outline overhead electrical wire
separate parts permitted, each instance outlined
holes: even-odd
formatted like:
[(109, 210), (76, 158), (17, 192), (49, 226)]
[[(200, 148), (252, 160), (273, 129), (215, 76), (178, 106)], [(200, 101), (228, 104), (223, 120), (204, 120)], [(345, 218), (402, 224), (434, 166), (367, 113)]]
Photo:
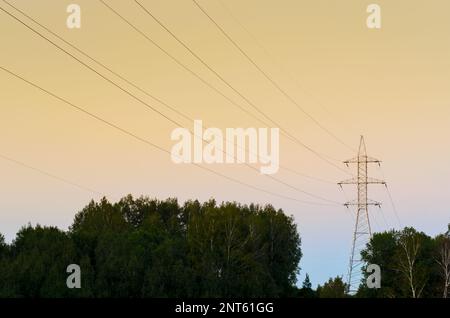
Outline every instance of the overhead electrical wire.
[[(99, 72), (94, 69), (90, 66), (66, 50), (61, 47), (57, 44), (16, 17), (7, 11), (0, 7), (0, 9), (19, 22), (33, 32), (38, 35), (42, 38), (80, 63), (84, 66), (98, 75), (136, 100), (143, 104), (148, 108), (152, 110), (166, 119), (180, 127), (181, 124), (172, 119), (158, 110), (122, 87)], [(336, 204), (337, 202), (314, 194), (303, 190), (289, 184), (281, 180), (270, 175), (263, 175), (270, 179), (288, 187), (298, 192), (327, 202), (331, 202)], [(245, 164), (253, 170), (258, 170), (255, 168), (248, 164)], [(221, 151), (228, 155), (228, 154), (222, 150)], [(5, 0), (2, 1), (6, 2)]]
[[(126, 94), (142, 104), (149, 109), (150, 109), (164, 118), (177, 126), (181, 126), (180, 123), (172, 119), (138, 97), (137, 97), (101, 73), (96, 70), (92, 67), (51, 40), (25, 23), (21, 20), (3, 8), (1, 6), (0, 9), (8, 15), (31, 31), (57, 48), (74, 59), (82, 65), (102, 78), (111, 84), (119, 89)], [(5, 3), (7, 1), (3, 0)]]
[[(179, 38), (163, 23), (149, 11), (146, 7), (142, 5), (139, 1), (135, 0), (135, 1), (143, 11), (162, 27), (173, 38), (180, 44), (193, 56), (199, 61), (228, 87), (232, 90), (244, 100), (249, 105), (272, 124), (279, 128), (283, 135), (292, 141), (311, 152), (323, 161), (333, 166), (344, 173), (349, 174), (348, 172), (336, 164), (332, 162), (328, 159), (322, 154), (313, 149), (311, 146), (307, 145), (297, 138), (290, 133), (265, 113), (257, 106), (238, 90), (234, 86), (215, 70), (205, 61), (196, 53), (184, 42)], [(105, 4), (104, 0), (98, 0)]]
[(384, 214), (383, 209), (381, 205), (379, 206), (379, 210), (382, 216), (384, 223), (386, 226), (386, 230), (389, 230), (390, 227), (388, 222), (385, 216), (385, 212)]
[[(157, 43), (144, 32), (133, 24), (120, 13), (104, 1), (103, 0), (99, 0), (103, 5), (113, 13), (120, 19), (148, 41), (176, 63), (178, 65), (200, 81), (205, 85), (211, 89), (224, 98), (234, 106), (238, 107), (242, 111), (259, 122), (266, 126), (270, 126), (267, 122), (257, 117), (212, 85), (191, 69)], [(295, 170), (280, 165), (280, 167), (284, 169), (309, 178), (318, 180), (317, 178), (305, 175), (304, 173), (294, 172)], [(353, 175), (350, 172), (340, 167), (335, 164), (331, 163), (327, 160), (324, 161), (330, 164), (335, 167), (341, 171), (349, 175)], [(321, 153), (317, 153), (321, 156), (337, 162), (341, 162), (341, 160), (336, 159)]]
[(150, 43), (157, 48), (179, 66), (196, 78), (216, 93), (225, 99), (233, 105), (245, 113), (250, 117), (267, 126), (270, 126), (266, 122), (259, 118), (237, 103), (203, 78), (191, 69), (184, 64), (178, 59), (151, 38), (144, 32), (138, 28), (115, 9), (102, 0), (98, 0), (102, 4), (113, 13), (120, 19), (139, 34), (143, 37)]
[(400, 228), (404, 227), (403, 226), (398, 213), (396, 206), (389, 188), (386, 184), (386, 191), (387, 191), (390, 202)]
[[(3, 1), (42, 28), (66, 44), (79, 53), (83, 55), (95, 63), (125, 82), (131, 86), (135, 88), (144, 94), (158, 102), (180, 116), (187, 120), (192, 122), (194, 119), (188, 115), (178, 110), (178, 109), (152, 94), (146, 90), (132, 82), (97, 59), (93, 57), (84, 51), (80, 49), (75, 45), (66, 40), (62, 37), (35, 19), (22, 10), (11, 4), (8, 1), (4, 0)], [(335, 184), (334, 182), (328, 181), (323, 179), (299, 172), (291, 168), (286, 167), (280, 164), (280, 168), (290, 172), (308, 179), (320, 182)], [(243, 149), (249, 152), (247, 149)]]
[(281, 87), (279, 83), (275, 80), (259, 65), (255, 61), (247, 52), (243, 50), (239, 44), (226, 32), (222, 26), (217, 23), (215, 19), (208, 13), (204, 7), (199, 4), (197, 0), (192, 0), (196, 7), (206, 16), (240, 53), (262, 74), (281, 94), (293, 104), (307, 117), (316, 124), (316, 125), (339, 143), (344, 146), (350, 150), (354, 151), (354, 148), (350, 146), (341, 139), (322, 124), (313, 116), (308, 112), (289, 94)]
[[(403, 225), (399, 216), (399, 214), (397, 210), (396, 205), (393, 199), (392, 195), (388, 186), (387, 181), (385, 184), (385, 188), (388, 195), (389, 200), (396, 219), (401, 229), (403, 226)], [(380, 166), (379, 165), (379, 170), (382, 176), (383, 180), (386, 180), (383, 168)]]
[[(249, 29), (236, 16), (228, 6), (223, 0), (216, 0), (219, 4), (235, 22), (253, 41), (256, 46), (260, 49), (285, 76), (305, 95), (312, 99), (316, 105), (317, 105), (330, 117), (335, 117), (326, 106), (313, 94), (306, 90), (303, 86), (299, 84), (298, 80), (293, 76), (292, 72), (288, 70), (280, 64), (278, 60), (273, 55)], [(356, 152), (357, 150), (352, 147), (353, 151)]]
[(10, 162), (27, 169), (32, 170), (48, 177), (73, 186), (85, 191), (88, 192), (101, 196), (105, 196), (107, 195), (103, 193), (80, 184), (46, 171), (18, 160), (6, 155), (0, 154), (0, 158), (3, 160)]
[[(0, 69), (18, 79), (34, 87), (56, 99), (70, 106), (74, 109), (124, 134), (153, 148), (168, 154), (171, 154), (171, 152), (162, 147), (123, 128), (111, 122), (106, 120), (99, 116), (61, 97), (37, 84), (33, 83), (22, 76), (0, 65)], [(287, 196), (263, 189), (228, 176), (206, 167), (195, 163), (193, 163), (194, 166), (220, 177), (249, 188), (261, 192), (285, 199), (295, 201), (299, 203), (326, 206), (330, 206), (330, 204), (300, 200), (289, 196)]]

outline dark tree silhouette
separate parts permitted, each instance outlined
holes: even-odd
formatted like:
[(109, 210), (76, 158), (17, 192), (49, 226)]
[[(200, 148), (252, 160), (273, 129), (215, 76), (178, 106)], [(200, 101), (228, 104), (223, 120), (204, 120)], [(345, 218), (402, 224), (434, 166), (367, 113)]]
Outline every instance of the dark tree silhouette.
[(317, 289), (317, 293), (318, 297), (323, 298), (344, 298), (348, 296), (347, 293), (347, 286), (344, 282), (342, 278), (338, 276), (333, 279), (331, 277), (323, 286), (319, 285)]
[(362, 284), (358, 293), (359, 297), (409, 297), (413, 298), (428, 297), (440, 297), (445, 296), (446, 279), (450, 276), (445, 276), (445, 261), (450, 261), (445, 253), (446, 249), (445, 241), (446, 243), (445, 235), (440, 235), (434, 238), (431, 237), (422, 232), (418, 232), (413, 228), (405, 228), (401, 231), (392, 231), (374, 234), (371, 240), (362, 254), (362, 259), (370, 264), (376, 264), (380, 266), (381, 270), (381, 289), (369, 289)]
[[(299, 234), (292, 218), (270, 206), (243, 206), (236, 203), (223, 203), (219, 205), (213, 200), (202, 204), (197, 201), (188, 201), (181, 207), (175, 199), (161, 201), (129, 196), (114, 204), (103, 199), (99, 202), (91, 202), (77, 214), (68, 232), (51, 227), (29, 226), (22, 228), (11, 245), (7, 246), (0, 236), (0, 296), (7, 297), (221, 297), (225, 296), (246, 297), (273, 297), (290, 296), (294, 291), (301, 255)], [(69, 264), (77, 264), (81, 266), (82, 289), (69, 289), (66, 285), (66, 269)]]

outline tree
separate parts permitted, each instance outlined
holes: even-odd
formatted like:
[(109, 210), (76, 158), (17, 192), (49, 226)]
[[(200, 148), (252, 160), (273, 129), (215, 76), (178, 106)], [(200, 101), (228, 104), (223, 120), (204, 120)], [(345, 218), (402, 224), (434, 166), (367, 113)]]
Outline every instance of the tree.
[[(433, 239), (422, 232), (419, 232), (412, 228), (405, 228), (400, 231), (392, 231), (380, 233), (375, 233), (368, 244), (365, 250), (362, 251), (361, 255), (366, 264), (376, 264), (381, 267), (381, 289), (369, 289), (363, 283), (358, 291), (357, 296), (362, 297), (410, 297), (414, 298), (425, 297), (438, 297), (442, 296), (442, 274), (436, 259), (441, 259), (438, 252), (438, 248), (437, 239)], [(365, 280), (369, 273), (365, 273)]]
[(312, 285), (310, 281), (309, 275), (307, 273), (304, 281), (302, 285), (302, 288), (305, 289), (312, 289)]
[(450, 223), (448, 226), (448, 231), (444, 234), (437, 236), (436, 239), (438, 251), (436, 261), (440, 267), (443, 281), (442, 296), (444, 298), (448, 298), (448, 292), (450, 284)]
[(3, 235), (0, 232), (0, 260), (1, 262), (2, 258), (6, 256), (7, 246), (6, 242), (5, 244), (5, 239)]
[(240, 295), (250, 297), (262, 297), (272, 295), (280, 296), (292, 293), (301, 255), (300, 246), (300, 239), (292, 218), (288, 218), (280, 211), (275, 211), (272, 206), (261, 207), (253, 205), (247, 206), (242, 206), (236, 203), (224, 203), (219, 206), (212, 200), (200, 206), (197, 202), (189, 202), (185, 205), (182, 220), (188, 220), (186, 225), (189, 250), (189, 259), (199, 295), (211, 297)]
[(42, 227), (38, 224), (35, 228), (29, 225), (20, 230), (17, 234), (16, 238), (11, 245), (11, 258), (8, 260), (7, 269), (10, 274), (7, 278), (7, 284), (12, 294), (17, 297), (68, 297), (77, 296), (77, 290), (71, 290), (66, 287), (66, 267), (77, 262), (74, 245), (66, 233), (54, 227)]
[(9, 296), (9, 290), (8, 292), (9, 286), (7, 285), (8, 279), (8, 272), (7, 261), (8, 261), (7, 257), (7, 253), (8, 247), (2, 234), (0, 234), (0, 298)]
[[(0, 236), (0, 296), (7, 297), (229, 297), (279, 297), (293, 294), (298, 266), (301, 257), (300, 240), (293, 218), (270, 206), (243, 205), (233, 202), (218, 204), (213, 200), (201, 204), (197, 201), (188, 201), (181, 207), (175, 198), (161, 201), (143, 197), (136, 199), (129, 195), (116, 203), (111, 203), (104, 198), (98, 202), (92, 201), (76, 215), (68, 233), (53, 227), (27, 226), (21, 229), (10, 247), (4, 243), (4, 239)], [(68, 289), (66, 285), (66, 267), (72, 263), (81, 267), (81, 289)]]
[(345, 284), (342, 278), (343, 277), (338, 276), (333, 279), (331, 278), (322, 286), (319, 285), (317, 289), (317, 293), (319, 298), (344, 298), (348, 296), (346, 292), (348, 288), (346, 282)]
[(398, 254), (398, 267), (401, 273), (407, 278), (412, 298), (416, 298), (420, 297), (426, 282), (424, 277), (419, 277), (420, 274), (418, 273), (417, 266), (418, 255), (421, 247), (421, 243), (420, 236), (416, 235), (415, 230), (409, 229), (402, 234), (401, 233), (399, 240), (400, 251)]
[(435, 286), (438, 279), (438, 272), (436, 269), (436, 263), (433, 258), (436, 247), (433, 239), (422, 232), (419, 232), (412, 228), (406, 228), (398, 234), (397, 240), (399, 248), (397, 254), (397, 267), (399, 271), (407, 281), (408, 288), (410, 292), (409, 296), (413, 298), (426, 297), (431, 297), (435, 296)]
[(315, 292), (312, 288), (312, 286), (309, 275), (307, 274), (306, 273), (305, 279), (302, 284), (302, 288), (299, 290), (298, 295), (299, 297), (304, 298), (312, 298), (316, 297), (316, 293)]
[[(391, 231), (373, 234), (372, 238), (365, 248), (361, 253), (362, 260), (367, 264), (375, 264), (380, 265), (382, 281), (380, 289), (371, 289), (367, 288), (366, 284), (362, 284), (358, 290), (357, 295), (359, 297), (368, 297), (391, 298), (404, 294), (401, 287), (402, 283), (402, 280), (398, 274), (396, 255), (398, 248), (397, 239), (399, 234), (393, 230)], [(363, 280), (367, 279), (368, 272), (363, 271), (364, 275)]]

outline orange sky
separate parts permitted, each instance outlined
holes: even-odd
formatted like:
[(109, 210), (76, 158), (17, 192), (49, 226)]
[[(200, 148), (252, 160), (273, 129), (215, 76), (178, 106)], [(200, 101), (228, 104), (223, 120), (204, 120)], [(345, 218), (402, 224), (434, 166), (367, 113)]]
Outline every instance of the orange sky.
[[(449, 221), (449, 211), (446, 207), (450, 185), (450, 150), (448, 139), (450, 132), (450, 39), (449, 2), (445, 0), (421, 1), (417, 0), (377, 1), (382, 10), (382, 30), (369, 30), (366, 26), (366, 6), (376, 1), (268, 0), (200, 0), (202, 5), (264, 70), (273, 78), (309, 113), (346, 142), (357, 147), (360, 133), (365, 135), (369, 154), (382, 160), (384, 172), (395, 199), (403, 225), (411, 225), (433, 234), (443, 231)], [(305, 257), (302, 267), (321, 279), (345, 272), (353, 224), (351, 217), (343, 208), (307, 206), (242, 187), (189, 165), (174, 165), (167, 154), (159, 152), (75, 111), (59, 101), (0, 71), (0, 155), (8, 156), (48, 172), (107, 194), (113, 199), (129, 193), (165, 198), (173, 195), (183, 200), (192, 198), (271, 203), (296, 217), (303, 238)], [(261, 127), (261, 123), (241, 111), (180, 67), (113, 14), (98, 1), (87, 0), (67, 1), (11, 1), (13, 4), (79, 48), (149, 92), (190, 116), (214, 127)], [(1, 65), (114, 123), (169, 150), (172, 144), (170, 133), (176, 126), (153, 112), (31, 32), (0, 11)], [(319, 152), (341, 161), (355, 155), (320, 129), (271, 85), (222, 35), (190, 0), (141, 1), (145, 5), (221, 75), (282, 127)], [(11, 239), (20, 226), (29, 222), (67, 227), (77, 211), (96, 195), (57, 181), (0, 158), (0, 231)], [(222, 92), (251, 112), (255, 111), (203, 66), (131, 1), (107, 0), (109, 4), (149, 35), (156, 42)], [(298, 145), (281, 138), (280, 164), (313, 176), (335, 182), (348, 177)], [(315, 200), (277, 183), (243, 166), (209, 166), (221, 173), (271, 191), (303, 200)], [(276, 177), (306, 191), (341, 202), (347, 200), (336, 185), (309, 180), (281, 170)], [(384, 202), (386, 223), (378, 210), (373, 213), (375, 231), (398, 225), (384, 191), (374, 190), (371, 196)], [(82, 28), (70, 31), (65, 24), (66, 6), (77, 2), (82, 8)], [(186, 127), (192, 128), (192, 124), (123, 82), (117, 81), (124, 87)], [(31, 23), (1, 1), (0, 6)], [(372, 171), (375, 177), (384, 177), (375, 166)], [(246, 33), (229, 12), (252, 34)], [(352, 188), (345, 190), (349, 198), (354, 196)]]

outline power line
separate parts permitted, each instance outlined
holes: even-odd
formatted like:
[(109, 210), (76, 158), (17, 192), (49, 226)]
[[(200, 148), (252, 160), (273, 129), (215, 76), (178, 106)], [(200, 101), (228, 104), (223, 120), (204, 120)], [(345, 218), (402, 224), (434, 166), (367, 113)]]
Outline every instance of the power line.
[(83, 51), (73, 44), (66, 40), (62, 37), (32, 17), (22, 10), (11, 4), (7, 0), (2, 0), (7, 4), (45, 30), (69, 46), (95, 63), (108, 71), (128, 84), (141, 92), (154, 100), (158, 102), (177, 114), (186, 119), (192, 121), (190, 117), (169, 104), (130, 81), (123, 76), (90, 55)]
[(36, 167), (30, 165), (18, 160), (2, 154), (0, 154), (0, 158), (4, 160), (8, 161), (20, 166), (39, 173), (48, 177), (59, 181), (70, 185), (78, 188), (87, 192), (93, 193), (97, 195), (104, 196), (105, 196), (105, 194), (98, 191), (85, 186), (74, 182), (67, 179), (48, 172)]
[[(54, 42), (29, 26), (19, 19), (2, 8), (0, 7), (1, 10), (7, 13), (29, 29), (65, 53), (73, 58), (84, 66), (112, 84), (127, 94), (143, 104), (148, 108), (154, 111), (176, 125), (181, 126), (180, 124), (170, 118), (159, 111), (120, 86), (111, 80), (88, 65), (76, 57), (72, 54), (65, 50)], [(322, 200), (328, 202), (337, 203), (337, 201), (330, 200), (303, 190), (289, 184), (270, 175), (264, 175), (268, 178), (292, 189), (300, 193), (305, 194), (314, 198)], [(245, 165), (257, 172), (257, 169), (248, 164)], [(224, 154), (230, 156), (222, 148), (221, 150)]]
[[(200, 76), (182, 63), (176, 58), (147, 35), (128, 20), (116, 10), (109, 5), (103, 0), (99, 0), (103, 5), (111, 11), (123, 21), (146, 39), (174, 61), (177, 64), (194, 76), (210, 88), (230, 102), (230, 103), (239, 108), (239, 109), (266, 126), (269, 126), (269, 124), (263, 120), (260, 119), (240, 105), (224, 94), (222, 92), (206, 81)], [(325, 160), (326, 161), (334, 166), (339, 169), (342, 170), (339, 166), (333, 164)], [(288, 136), (289, 140), (296, 142), (293, 138)], [(327, 157), (323, 154), (316, 153), (316, 155)], [(270, 118), (266, 117), (270, 122)], [(340, 161), (336, 159), (332, 160)], [(348, 174), (345, 170), (344, 172)]]
[(281, 87), (279, 83), (275, 81), (272, 77), (247, 54), (241, 47), (215, 20), (196, 0), (191, 0), (200, 10), (220, 31), (232, 44), (263, 76), (280, 92), (292, 103), (306, 116), (311, 120), (319, 127), (334, 139), (347, 148), (352, 151), (354, 151), (354, 148), (350, 146), (323, 125), (313, 116), (309, 113), (291, 96)]
[[(343, 205), (342, 207), (347, 211), (350, 216), (353, 222), (354, 220), (355, 222), (355, 218), (352, 212), (349, 207), (350, 206), (347, 206)], [(344, 196), (345, 200), (345, 202), (349, 202), (350, 201), (349, 197), (345, 191), (346, 190), (342, 187), (340, 187), (341, 190)]]
[[(176, 63), (178, 65), (193, 76), (195, 77), (208, 87), (224, 98), (228, 101), (233, 105), (237, 107), (248, 115), (264, 125), (269, 127), (269, 124), (254, 115), (237, 103), (223, 93), (215, 87), (205, 80), (199, 75), (188, 67), (153, 40), (145, 33), (137, 27), (116, 10), (102, 0), (98, 0), (101, 3), (112, 12), (125, 23), (142, 36), (148, 41)], [(291, 172), (304, 177), (323, 182), (323, 181), (318, 178), (301, 173), (294, 170), (290, 168), (280, 165), (280, 168)], [(321, 155), (335, 161), (339, 162), (341, 161), (330, 157), (323, 154), (319, 154)], [(339, 169), (347, 174), (351, 175), (351, 173), (341, 169), (343, 168), (333, 165)], [(327, 183), (334, 183), (330, 181), (324, 181)]]
[(259, 122), (267, 126), (269, 126), (266, 122), (259, 118), (237, 103), (211, 84), (205, 80), (199, 75), (184, 64), (178, 59), (148, 36), (148, 35), (138, 28), (127, 19), (121, 14), (105, 2), (101, 0), (98, 1), (118, 17), (125, 23), (142, 36), (149, 42), (157, 48), (172, 60), (179, 66), (199, 80), (205, 85), (221, 96), (233, 105), (245, 113), (249, 116), (255, 119)]
[[(386, 182), (385, 187), (386, 191), (388, 195), (390, 202), (392, 208), (399, 226), (400, 226), (401, 229), (403, 226), (398, 213), (396, 206), (389, 188)], [(380, 168), (379, 170), (384, 180), (385, 178), (386, 180), (385, 176), (384, 171), (380, 166)]]
[[(324, 112), (328, 114), (328, 116), (335, 117), (326, 106), (323, 102), (322, 102), (314, 95), (305, 89), (292, 74), (292, 72), (288, 70), (279, 63), (278, 59), (273, 56), (269, 51), (257, 38), (233, 13), (231, 9), (225, 4), (223, 0), (217, 0), (217, 1), (237, 24), (243, 29), (254, 42), (270, 59), (284, 75), (288, 77), (303, 94), (311, 98)], [(356, 149), (353, 150), (356, 151)]]
[(380, 211), (384, 222), (386, 226), (386, 228), (388, 231), (390, 227), (388, 223), (384, 213), (383, 210), (382, 206), (380, 204), (379, 208), (379, 212)]
[[(175, 107), (171, 106), (157, 97), (151, 94), (147, 91), (143, 89), (124, 77), (124, 76), (116, 72), (107, 66), (83, 51), (54, 32), (47, 27), (36, 20), (21, 10), (9, 3), (5, 0), (2, 0), (13, 8), (44, 29), (51, 34), (78, 52), (116, 76), (137, 89), (148, 96), (155, 100), (179, 115), (188, 120), (193, 121), (193, 119), (187, 115), (177, 110)], [(305, 191), (298, 188), (290, 185), (276, 178), (272, 177), (274, 181), (278, 182), (291, 188), (297, 191), (319, 199), (327, 201), (328, 200)], [(318, 178), (301, 173), (289, 168), (280, 165), (280, 168), (284, 169), (298, 175), (317, 181), (326, 182)], [(248, 164), (245, 165), (256, 171), (257, 169)], [(226, 156), (231, 156), (222, 149), (221, 150)]]
[(314, 96), (303, 88), (294, 77), (291, 72), (286, 70), (285, 67), (281, 66), (279, 62), (274, 61), (275, 59), (271, 53), (268, 50), (244, 24), (239, 20), (228, 6), (221, 0), (216, 0), (228, 14), (240, 27), (254, 42), (277, 67), (278, 69), (294, 83), (299, 90), (300, 90), (306, 95), (314, 99), (316, 104), (320, 106), (324, 112), (331, 116), (330, 111)]
[[(169, 117), (164, 115), (153, 107), (143, 101), (117, 84), (88, 65), (52, 41), (37, 31), (32, 28), (16, 17), (0, 7), (0, 9), (7, 13), (29, 29), (40, 36), (59, 49), (70, 56), (95, 73), (115, 86), (120, 89), (128, 95), (132, 97), (142, 103), (150, 109), (158, 113), (171, 122), (180, 126), (182, 125), (173, 120)], [(270, 175), (264, 175), (268, 178), (292, 189), (300, 193), (305, 194), (311, 197), (325, 201), (337, 204), (337, 202), (311, 193), (298, 188)], [(253, 170), (257, 171), (257, 169), (246, 162), (246, 166)], [(231, 156), (222, 149), (221, 150), (224, 154), (229, 156)]]
[(392, 207), (397, 220), (400, 227), (401, 229), (403, 226), (399, 216), (398, 212), (391, 193), (389, 188), (386, 184), (386, 190), (388, 194), (390, 201)]
[(335, 185), (336, 183), (332, 181), (325, 179), (317, 177), (302, 173), (290, 168), (283, 166), (280, 165), (280, 168), (302, 177), (307, 178), (314, 181), (323, 183)]
[[(254, 109), (261, 115), (274, 125), (279, 128), (282, 133), (290, 139), (299, 145), (303, 147), (314, 154), (322, 160), (333, 166), (344, 173), (348, 174), (348, 172), (326, 158), (323, 155), (304, 143), (284, 129), (283, 127), (276, 122), (266, 114), (258, 107), (225, 79), (198, 55), (185, 43), (180, 39), (157, 18), (145, 7), (138, 1), (136, 0), (135, 1), (144, 12), (148, 15), (156, 22), (180, 44), (193, 56), (205, 66), (209, 70), (224, 83), (237, 94), (243, 99)], [(102, 2), (104, 0), (99, 0)]]
[(150, 109), (164, 118), (177, 126), (181, 126), (181, 124), (174, 120), (169, 117), (152, 106), (141, 99), (137, 97), (125, 89), (90, 66), (51, 40), (39, 32), (34, 29), (12, 14), (0, 6), (0, 10), (1, 10), (18, 22), (23, 25), (31, 31), (39, 36), (57, 48), (65, 53), (96, 74), (108, 82), (122, 91), (126, 94), (139, 102), (149, 109)]
[(196, 53), (184, 42), (178, 37), (163, 23), (149, 11), (146, 7), (142, 5), (139, 1), (135, 0), (135, 1), (144, 12), (148, 15), (164, 29), (168, 33), (180, 44), (193, 56), (205, 66), (209, 70), (224, 83), (237, 94), (249, 104), (254, 109), (261, 115), (270, 122), (276, 126), (289, 138), (303, 147), (307, 149), (317, 155), (323, 160), (335, 166), (339, 169), (342, 170), (340, 167), (329, 162), (327, 159), (323, 158), (323, 155), (319, 153), (299, 140), (294, 136), (288, 132), (283, 128), (269, 116), (265, 113), (251, 101), (232, 85), (221, 75), (215, 70), (203, 59)]
[[(0, 65), (0, 69), (18, 79), (34, 87), (60, 101), (70, 106), (76, 110), (114, 129), (158, 150), (171, 155), (171, 152), (158, 145), (131, 132), (113, 123), (106, 120), (71, 102), (32, 82), (4, 67)], [(282, 198), (295, 201), (300, 203), (325, 206), (330, 206), (330, 204), (301, 200), (269, 191), (241, 181), (228, 176), (198, 164), (193, 163), (194, 166), (226, 179), (233, 182), (261, 192)]]

